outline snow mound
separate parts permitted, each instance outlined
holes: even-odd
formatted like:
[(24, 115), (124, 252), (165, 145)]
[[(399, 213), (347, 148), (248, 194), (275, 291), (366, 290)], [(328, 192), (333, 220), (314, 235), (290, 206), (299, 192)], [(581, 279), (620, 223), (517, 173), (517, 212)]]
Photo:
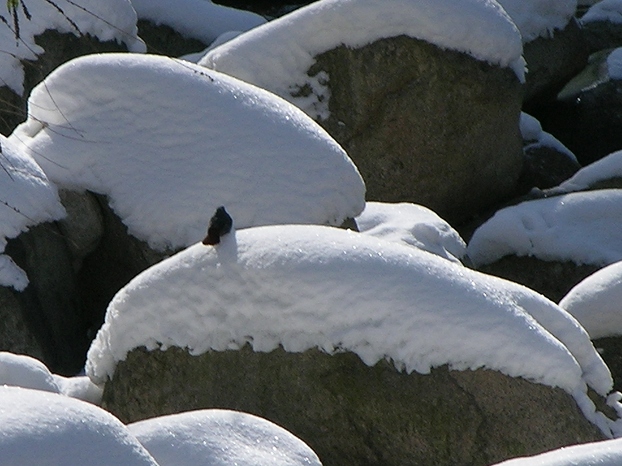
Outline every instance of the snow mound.
[(476, 266), (488, 264), (508, 255), (531, 256), (550, 261), (572, 261), (578, 264), (606, 265), (622, 260), (622, 233), (619, 226), (622, 222), (622, 191), (613, 189), (573, 193), (548, 198), (529, 201), (497, 211), (494, 216), (475, 231), (467, 247), (467, 254)]
[(565, 447), (538, 455), (534, 456), (513, 459), (496, 464), (496, 466), (607, 466), (619, 466), (622, 462), (622, 439), (614, 439)]
[(322, 466), (314, 452), (302, 441), (286, 430), (264, 419), (245, 413), (226, 410), (213, 409), (194, 411), (154, 418), (127, 425), (129, 430), (153, 456), (160, 466), (218, 466), (241, 465), (266, 466)]
[[(35, 37), (48, 29), (77, 35), (88, 34), (97, 38), (101, 41), (115, 41), (125, 44), (130, 51), (139, 53), (147, 51), (145, 45), (137, 35), (136, 14), (129, 0), (82, 0), (78, 4), (70, 0), (54, 0), (54, 2), (46, 1), (26, 2), (30, 18), (26, 17), (22, 8), (18, 6), (20, 40), (16, 40), (12, 25), (0, 23), (0, 83), (9, 87), (18, 95), (22, 95), (24, 74), (21, 60), (36, 60), (38, 55), (43, 53), (44, 49), (35, 43)], [(0, 14), (11, 21), (12, 15), (8, 10), (9, 2), (3, 2), (0, 8)]]
[[(342, 45), (352, 48), (359, 48), (381, 39), (404, 35), (429, 42), (443, 48), (466, 53), (481, 61), (513, 69), (520, 80), (524, 81), (524, 66), (520, 33), (503, 9), (495, 2), (487, 0), (393, 0), (381, 2), (374, 0), (324, 0), (309, 5), (252, 30), (212, 50), (198, 64), (226, 73), (269, 90), (289, 100), (315, 118), (327, 119), (329, 91), (325, 83), (331, 78), (324, 73), (311, 77), (307, 75), (317, 55)], [(298, 97), (292, 97), (300, 90), (312, 90)]]
[(356, 168), (343, 149), (321, 128), (299, 110), (276, 96), (235, 79), (181, 60), (158, 56), (122, 54), (105, 54), (78, 58), (58, 68), (30, 94), (30, 118), (15, 130), (9, 139), (35, 158), (53, 181), (69, 189), (88, 190), (108, 195), (111, 206), (128, 227), (130, 233), (158, 249), (183, 247), (204, 238), (209, 218), (218, 206), (225, 205), (237, 228), (268, 224), (291, 223), (340, 225), (345, 219), (358, 215), (364, 208), (364, 184)]
[(57, 394), (15, 387), (0, 386), (0, 449), (3, 466), (48, 465), (81, 466), (87, 464), (93, 466), (132, 466), (145, 465), (158, 466), (154, 460), (118, 419), (105, 411), (90, 404)]
[(604, 21), (616, 24), (622, 23), (622, 0), (604, 0), (595, 2), (581, 19), (581, 23), (586, 23), (598, 21)]
[(617, 262), (599, 270), (582, 281), (570, 290), (564, 298), (560, 301), (559, 305), (575, 317), (588, 332), (592, 339), (622, 335), (622, 311), (620, 303), (622, 303), (622, 262)]
[(539, 37), (553, 37), (554, 31), (564, 29), (574, 15), (577, 7), (577, 0), (497, 0), (516, 24), (520, 32), (525, 43), (529, 42)]
[(429, 373), (430, 368), (447, 364), (458, 371), (483, 367), (564, 389), (573, 395), (589, 418), (595, 407), (587, 398), (585, 383), (605, 395), (612, 385), (610, 372), (594, 349), (584, 329), (570, 315), (544, 297), (520, 285), (476, 272), (414, 247), (335, 228), (318, 226), (291, 225), (251, 228), (224, 236), (221, 244), (214, 248), (197, 244), (143, 272), (117, 293), (108, 308), (105, 321), (87, 355), (86, 374), (99, 385), (112, 376), (116, 366), (133, 348), (162, 349), (174, 346), (188, 349), (191, 354), (236, 349), (250, 343), (256, 352), (270, 352), (280, 345), (288, 352), (300, 352), (316, 347), (328, 353), (352, 351), (370, 366), (384, 359), (391, 360), (400, 371)]
[(72, 377), (68, 378), (53, 374), (48, 369), (42, 362), (29, 356), (13, 354), (8, 352), (0, 352), (0, 385), (13, 386), (57, 393), (98, 404), (101, 400), (102, 390), (91, 382), (87, 376)]
[(267, 22), (262, 16), (249, 12), (214, 4), (209, 0), (176, 0), (172, 2), (168, 0), (131, 0), (139, 19), (148, 20), (157, 25), (166, 24), (174, 29), (185, 37), (197, 39), (208, 44), (222, 34), (231, 31), (245, 31)]
[(360, 232), (367, 235), (398, 242), (416, 247), (458, 263), (466, 253), (466, 246), (464, 241), (457, 232), (444, 220), (431, 210), (419, 205), (408, 203), (402, 203), (392, 204), (376, 202), (367, 202), (365, 209), (356, 220)]
[[(56, 220), (65, 216), (65, 211), (61, 203), (55, 186), (51, 184), (42, 170), (31, 157), (20, 152), (9, 140), (0, 134), (0, 253), (6, 248), (7, 239), (16, 237), (30, 227), (43, 222)], [(28, 286), (28, 279), (25, 272), (15, 264), (9, 256), (0, 254), (0, 285), (13, 287), (20, 292)]]
[(548, 191), (552, 194), (559, 194), (585, 190), (589, 189), (593, 185), (601, 181), (613, 178), (622, 177), (622, 151), (617, 151), (582, 168), (570, 178), (565, 181), (558, 186)]

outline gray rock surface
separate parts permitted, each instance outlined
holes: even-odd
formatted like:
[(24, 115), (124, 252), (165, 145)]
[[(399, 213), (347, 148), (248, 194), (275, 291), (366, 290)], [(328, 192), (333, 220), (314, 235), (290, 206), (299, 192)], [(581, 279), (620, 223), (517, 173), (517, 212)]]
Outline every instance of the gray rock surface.
[(564, 84), (583, 68), (587, 63), (590, 51), (578, 21), (573, 18), (563, 30), (556, 30), (550, 38), (540, 37), (525, 44), (523, 55), (527, 63), (528, 72), (526, 76), (525, 99), (527, 107), (539, 104), (538, 100), (548, 96), (554, 96)]
[(311, 76), (324, 70), (328, 75), (330, 117), (320, 123), (346, 150), (361, 172), (367, 187), (367, 199), (394, 202), (408, 201), (425, 205), (450, 222), (461, 220), (504, 198), (513, 191), (522, 166), (521, 139), (518, 125), (522, 100), (521, 85), (513, 71), (494, 67), (462, 53), (442, 49), (423, 41), (402, 36), (381, 40), (356, 50), (342, 46), (319, 55), (315, 65), (307, 72)]
[(43, 349), (34, 333), (26, 320), (23, 310), (18, 299), (15, 295), (15, 291), (4, 287), (0, 287), (0, 351), (6, 351), (17, 354), (23, 354), (31, 356), (42, 361), (46, 358)]
[(279, 424), (305, 441), (318, 455), (325, 466), (433, 464), (438, 465), (485, 465), (518, 455), (528, 455), (571, 444), (602, 439), (602, 434), (583, 417), (573, 399), (563, 391), (485, 370), (457, 372), (443, 367), (435, 369), (428, 375), (399, 373), (386, 360), (370, 368), (352, 353), (343, 353), (331, 356), (314, 349), (301, 353), (287, 353), (281, 349), (266, 353), (256, 353), (247, 346), (239, 351), (209, 352), (196, 357), (179, 348), (149, 352), (139, 348), (131, 352), (126, 360), (118, 364), (113, 380), (106, 383), (103, 406), (125, 422), (201, 408), (223, 408), (239, 410), (258, 415)]

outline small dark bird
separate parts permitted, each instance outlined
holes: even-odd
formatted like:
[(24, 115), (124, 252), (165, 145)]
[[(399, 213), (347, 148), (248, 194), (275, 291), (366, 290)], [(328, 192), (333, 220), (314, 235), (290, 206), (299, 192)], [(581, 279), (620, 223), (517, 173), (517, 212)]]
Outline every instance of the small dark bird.
[(203, 239), (202, 243), (205, 245), (215, 245), (220, 243), (221, 236), (225, 235), (231, 231), (233, 222), (232, 218), (226, 211), (224, 206), (219, 206), (210, 220), (207, 232), (207, 236)]

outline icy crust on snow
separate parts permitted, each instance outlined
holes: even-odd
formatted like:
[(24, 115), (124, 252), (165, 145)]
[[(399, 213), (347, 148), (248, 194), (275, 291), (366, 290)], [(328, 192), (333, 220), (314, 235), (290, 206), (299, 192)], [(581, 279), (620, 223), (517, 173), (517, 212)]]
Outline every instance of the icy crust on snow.
[[(324, 0), (309, 5), (252, 30), (212, 50), (198, 64), (226, 73), (269, 90), (294, 103), (314, 118), (326, 119), (329, 115), (328, 107), (329, 91), (327, 83), (331, 78), (324, 73), (313, 76), (307, 74), (318, 55), (341, 45), (352, 48), (359, 48), (381, 39), (404, 35), (427, 41), (440, 47), (470, 54), (477, 59), (514, 70), (520, 80), (524, 80), (524, 66), (520, 33), (505, 11), (495, 2), (487, 0), (395, 0), (380, 2), (373, 0)], [(312, 91), (297, 97), (301, 90)]]
[[(56, 220), (61, 218), (65, 215), (65, 211), (61, 203), (55, 186), (51, 184), (42, 170), (30, 156), (23, 154), (4, 136), (0, 135), (0, 253), (5, 250), (7, 239), (16, 237), (30, 227), (43, 222)], [(19, 291), (25, 289), (28, 284), (28, 279), (25, 272), (15, 264), (9, 256), (0, 254), (0, 286), (12, 287)]]
[(617, 24), (622, 23), (622, 0), (604, 0), (595, 2), (581, 19), (582, 24), (596, 21), (605, 21)]
[(466, 255), (466, 244), (457, 231), (452, 228), (448, 223), (431, 210), (423, 206), (409, 203), (399, 203), (393, 204), (377, 202), (367, 202), (365, 209), (356, 220), (360, 232), (367, 235), (398, 242), (416, 247), (452, 261), (459, 263), (461, 258)]
[(297, 108), (274, 95), (230, 77), (178, 59), (150, 55), (106, 54), (78, 58), (58, 68), (30, 94), (30, 118), (15, 130), (10, 139), (38, 161), (52, 181), (69, 189), (88, 190), (108, 195), (111, 206), (128, 227), (130, 233), (158, 249), (183, 247), (203, 239), (210, 218), (218, 206), (225, 205), (237, 228), (280, 223), (312, 223), (338, 225), (363, 211), (365, 187), (358, 171), (343, 149), (318, 125)]
[(214, 4), (209, 0), (177, 0), (173, 2), (169, 0), (131, 0), (139, 19), (148, 20), (156, 24), (166, 24), (184, 36), (201, 40), (204, 44), (209, 44), (221, 34), (231, 31), (245, 31), (266, 23), (266, 19), (254, 13)]
[(258, 352), (270, 352), (280, 345), (288, 352), (300, 352), (316, 347), (330, 354), (342, 351), (353, 351), (369, 366), (387, 358), (401, 371), (428, 373), (432, 367), (444, 365), (460, 370), (483, 367), (565, 389), (576, 398), (586, 415), (598, 414), (587, 397), (585, 383), (604, 396), (612, 387), (610, 372), (594, 349), (584, 329), (571, 316), (546, 298), (520, 285), (474, 271), (413, 247), (333, 227), (291, 225), (251, 228), (224, 236), (220, 245), (212, 248), (197, 244), (141, 273), (117, 294), (108, 307), (105, 321), (87, 354), (86, 373), (96, 384), (102, 384), (113, 375), (117, 362), (124, 360), (130, 350), (143, 346), (153, 351), (174, 346), (188, 349), (191, 354), (237, 349), (248, 343)]
[(128, 429), (161, 465), (192, 466), (207, 464), (211, 466), (247, 465), (260, 466), (321, 466), (321, 462), (309, 446), (289, 432), (271, 422), (253, 415), (229, 410), (210, 409), (163, 416), (134, 423), (127, 425)]
[(14, 387), (0, 386), (0, 448), (3, 466), (46, 465), (82, 466), (87, 464), (93, 466), (107, 466), (120, 465), (129, 466), (158, 465), (154, 460), (118, 419), (107, 412), (90, 404), (60, 395), (43, 391)]
[(570, 290), (564, 298), (560, 301), (559, 305), (574, 316), (588, 332), (592, 339), (622, 335), (622, 312), (620, 312), (620, 303), (622, 303), (622, 262), (617, 262), (597, 271), (586, 278)]
[(491, 263), (507, 255), (526, 256), (533, 256), (543, 260), (556, 261), (572, 261), (578, 264), (606, 265), (622, 260), (622, 232), (619, 227), (622, 222), (622, 191), (613, 189), (573, 193), (542, 199), (529, 201), (497, 211), (494, 216), (475, 231), (467, 247), (467, 254), (476, 266)]
[(523, 38), (523, 42), (529, 42), (539, 37), (544, 37), (548, 38), (554, 36), (554, 31), (564, 29), (574, 15), (577, 7), (577, 0), (496, 0), (505, 10), (516, 24)]
[[(139, 53), (147, 51), (145, 45), (137, 35), (136, 14), (129, 0), (83, 0), (78, 3), (68, 0), (56, 0), (52, 2), (38, 0), (26, 2), (30, 19), (25, 16), (22, 8), (18, 7), (20, 39), (16, 40), (12, 25), (0, 23), (0, 85), (6, 85), (16, 93), (22, 96), (24, 73), (20, 60), (36, 60), (38, 55), (43, 53), (44, 49), (35, 43), (35, 37), (47, 30), (56, 30), (63, 33), (69, 33), (77, 35), (88, 34), (97, 38), (101, 41), (115, 41), (125, 44), (130, 51)], [(8, 10), (8, 2), (3, 2), (0, 6), (0, 15), (12, 22), (12, 15)], [(79, 31), (75, 29), (74, 25), (78, 27)], [(60, 13), (58, 7), (64, 14)]]

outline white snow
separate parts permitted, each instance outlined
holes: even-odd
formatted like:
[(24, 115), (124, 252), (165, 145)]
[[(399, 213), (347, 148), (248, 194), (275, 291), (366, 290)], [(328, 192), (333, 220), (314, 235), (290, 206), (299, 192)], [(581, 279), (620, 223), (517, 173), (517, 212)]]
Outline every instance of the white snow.
[(622, 439), (614, 439), (565, 447), (534, 456), (513, 459), (496, 464), (496, 466), (619, 466), (622, 462)]
[(387, 358), (401, 371), (427, 373), (434, 367), (446, 364), (459, 371), (483, 367), (564, 389), (574, 396), (585, 415), (610, 435), (610, 425), (587, 398), (585, 383), (604, 396), (611, 388), (611, 376), (582, 327), (570, 315), (544, 297), (520, 285), (474, 271), (416, 248), (350, 231), (320, 226), (294, 225), (250, 228), (224, 237), (216, 248), (197, 244), (143, 272), (119, 292), (109, 305), (105, 321), (88, 352), (86, 372), (99, 385), (113, 375), (116, 366), (132, 349), (143, 346), (150, 350), (174, 346), (188, 349), (191, 354), (239, 348), (248, 343), (258, 352), (268, 352), (280, 345), (288, 352), (300, 352), (316, 347), (328, 353), (354, 351), (368, 366)]
[(13, 386), (57, 393), (98, 404), (101, 400), (102, 392), (101, 388), (92, 383), (87, 376), (77, 376), (68, 378), (51, 373), (43, 363), (29, 356), (15, 354), (8, 352), (0, 352), (0, 385)]
[(367, 202), (365, 209), (356, 220), (360, 233), (397, 242), (416, 247), (458, 263), (466, 253), (466, 244), (457, 231), (452, 228), (448, 223), (431, 210), (423, 206), (409, 203), (400, 203), (392, 204), (377, 202)]
[(555, 30), (561, 30), (565, 28), (575, 13), (577, 6), (577, 0), (497, 0), (510, 16), (517, 26), (522, 36), (524, 44), (540, 37), (548, 38), (553, 36)]
[(565, 181), (555, 188), (548, 190), (553, 194), (569, 193), (588, 189), (596, 183), (610, 179), (620, 177), (622, 178), (622, 151), (617, 151), (582, 168), (570, 178)]
[(30, 118), (15, 130), (9, 139), (37, 160), (52, 181), (66, 188), (80, 190), (86, 189), (108, 195), (112, 207), (133, 234), (158, 249), (183, 247), (204, 238), (209, 218), (218, 206), (225, 205), (237, 228), (278, 223), (313, 223), (337, 225), (363, 211), (365, 186), (358, 171), (343, 149), (317, 124), (289, 103), (267, 92), (227, 76), (181, 60), (158, 56), (127, 54), (105, 54), (78, 58), (58, 68), (30, 94)]
[[(19, 16), (20, 40), (16, 40), (12, 22), (12, 16), (8, 9), (8, 2), (3, 2), (0, 6), (0, 14), (8, 21), (9, 25), (0, 22), (0, 85), (5, 85), (21, 96), (23, 92), (24, 71), (20, 60), (36, 60), (45, 50), (35, 43), (35, 37), (49, 29), (76, 35), (88, 34), (97, 38), (101, 41), (115, 41), (125, 44), (130, 51), (143, 53), (146, 49), (145, 45), (137, 35), (136, 14), (129, 0), (81, 0), (78, 4), (70, 0), (55, 0), (51, 2), (38, 0), (26, 2), (31, 19), (26, 18), (21, 7), (18, 8)], [(64, 11), (62, 15), (55, 6)], [(75, 30), (74, 24), (79, 28), (79, 32)]]
[[(522, 82), (524, 78), (521, 36), (513, 22), (496, 2), (488, 0), (394, 0), (379, 2), (375, 0), (323, 0), (309, 5), (254, 29), (212, 50), (199, 63), (269, 90), (295, 104), (315, 119), (325, 119), (329, 117), (328, 102), (330, 95), (327, 83), (331, 78), (323, 72), (311, 77), (307, 74), (317, 55), (342, 45), (352, 48), (359, 48), (380, 39), (405, 35), (432, 43), (442, 48), (467, 53), (479, 60), (504, 67), (511, 67)], [(308, 88), (313, 92), (309, 95), (295, 97), (298, 91)]]
[(520, 129), (524, 144), (523, 148), (525, 151), (536, 147), (549, 147), (560, 153), (564, 154), (573, 161), (579, 163), (575, 155), (561, 142), (549, 133), (543, 131), (540, 122), (532, 116), (524, 112), (521, 112), (520, 121)]
[[(41, 169), (31, 157), (21, 152), (4, 136), (0, 135), (0, 253), (3, 252), (7, 243), (7, 239), (16, 237), (30, 227), (43, 222), (59, 219), (65, 215), (65, 211), (59, 199), (56, 187), (51, 184)], [(28, 283), (28, 279), (24, 271), (16, 265), (8, 255), (0, 254), (0, 285), (14, 288), (19, 291), (25, 289)]]
[(622, 190), (609, 189), (593, 191), (572, 193), (543, 199), (529, 201), (497, 211), (494, 216), (475, 231), (467, 247), (467, 254), (476, 266), (493, 262), (507, 255), (531, 256), (550, 261), (572, 261), (578, 264), (606, 265), (622, 260), (622, 230), (618, 227), (622, 222)]
[(322, 466), (314, 452), (302, 441), (284, 429), (264, 419), (245, 413), (226, 410), (213, 409), (187, 412), (150, 419), (127, 425), (129, 430), (153, 456), (160, 466), (227, 466), (232, 465), (265, 466)]
[(207, 45), (222, 34), (231, 31), (245, 31), (267, 22), (262, 16), (249, 12), (214, 4), (209, 0), (130, 0), (140, 20), (148, 20), (157, 25), (164, 24), (169, 26), (184, 36), (200, 40)]
[(559, 305), (574, 316), (588, 332), (592, 339), (622, 335), (622, 262), (616, 262), (598, 271), (586, 278), (570, 290), (564, 298), (560, 301)]
[(14, 387), (0, 386), (0, 443), (1, 461), (3, 466), (20, 466), (27, 465), (50, 466), (82, 466), (87, 464), (91, 466), (132, 466), (145, 465), (158, 466), (154, 460), (118, 419), (96, 406), (68, 397), (43, 391)]
[(622, 0), (601, 0), (603, 1), (595, 2), (581, 19), (581, 23), (586, 23), (598, 21), (604, 21), (616, 24), (622, 23)]

